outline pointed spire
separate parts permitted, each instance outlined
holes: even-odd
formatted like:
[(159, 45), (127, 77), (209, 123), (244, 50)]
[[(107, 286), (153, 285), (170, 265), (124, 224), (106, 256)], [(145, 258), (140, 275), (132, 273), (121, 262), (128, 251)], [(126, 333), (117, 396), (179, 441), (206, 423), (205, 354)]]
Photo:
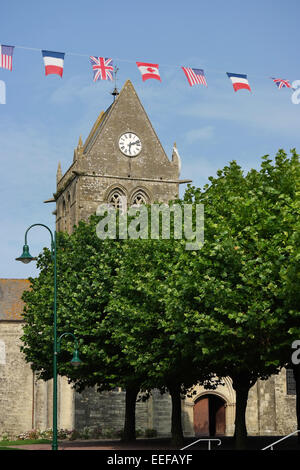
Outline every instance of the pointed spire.
[(80, 135), (78, 143), (77, 149), (81, 149), (83, 147), (82, 136)]
[(83, 145), (82, 136), (80, 135), (77, 147), (74, 151), (73, 160), (74, 163), (77, 159), (79, 155), (80, 157), (83, 153)]
[(57, 183), (59, 182), (62, 177), (61, 163), (59, 161), (58, 165), (56, 177)]
[(178, 166), (178, 176), (180, 175), (181, 169), (181, 159), (178, 152), (176, 144), (176, 142), (175, 141), (173, 145), (172, 158), (172, 162), (176, 165)]

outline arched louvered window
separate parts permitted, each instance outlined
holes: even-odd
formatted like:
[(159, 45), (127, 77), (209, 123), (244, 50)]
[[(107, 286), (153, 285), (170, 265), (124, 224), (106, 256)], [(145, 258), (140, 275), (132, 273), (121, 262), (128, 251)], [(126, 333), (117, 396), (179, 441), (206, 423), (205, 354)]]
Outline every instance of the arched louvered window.
[(122, 191), (118, 189), (115, 189), (110, 195), (108, 199), (108, 203), (114, 208), (117, 210), (123, 211), (126, 210), (127, 205), (126, 198), (126, 197)]
[(130, 205), (137, 207), (143, 204), (148, 204), (149, 201), (147, 195), (141, 190), (140, 190), (136, 192), (132, 198), (132, 204)]

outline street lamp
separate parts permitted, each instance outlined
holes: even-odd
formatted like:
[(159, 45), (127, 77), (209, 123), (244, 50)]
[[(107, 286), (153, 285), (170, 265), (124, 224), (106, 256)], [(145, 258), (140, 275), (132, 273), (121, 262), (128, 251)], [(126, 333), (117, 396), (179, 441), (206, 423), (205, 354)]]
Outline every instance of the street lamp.
[(58, 450), (57, 437), (57, 354), (60, 347), (60, 342), (63, 336), (68, 335), (72, 335), (75, 341), (75, 349), (71, 363), (75, 366), (78, 366), (81, 362), (78, 355), (78, 342), (76, 337), (71, 333), (64, 333), (57, 341), (57, 275), (56, 252), (56, 232), (53, 234), (49, 227), (43, 224), (38, 223), (30, 226), (25, 233), (25, 243), (23, 247), (22, 255), (18, 258), (15, 259), (26, 264), (37, 259), (37, 258), (31, 256), (27, 242), (27, 236), (28, 232), (32, 227), (39, 226), (46, 228), (49, 232), (51, 237), (51, 256), (54, 266), (54, 291), (53, 318), (53, 427), (52, 450)]
[(68, 333), (64, 333), (58, 338), (57, 343), (57, 353), (61, 352), (60, 351), (60, 347), (61, 339), (66, 336), (72, 336), (74, 340), (75, 344), (75, 348), (73, 353), (73, 357), (71, 361), (71, 365), (74, 367), (77, 367), (81, 365), (82, 363), (82, 362), (79, 357), (78, 348), (78, 341), (76, 337), (73, 333), (67, 332)]
[(23, 247), (23, 251), (22, 255), (18, 258), (15, 259), (18, 261), (20, 261), (26, 264), (27, 264), (32, 261), (38, 259), (36, 258), (31, 256), (29, 252), (29, 247), (26, 243)]

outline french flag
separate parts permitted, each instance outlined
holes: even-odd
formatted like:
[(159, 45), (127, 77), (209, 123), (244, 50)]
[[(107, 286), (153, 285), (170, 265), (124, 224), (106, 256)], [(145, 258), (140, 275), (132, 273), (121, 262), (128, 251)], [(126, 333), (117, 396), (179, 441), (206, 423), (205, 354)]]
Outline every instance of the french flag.
[(42, 50), (42, 54), (45, 66), (45, 73), (46, 75), (53, 74), (57, 74), (61, 76), (62, 78), (63, 73), (64, 59), (65, 53), (55, 52), (50, 51)]
[(248, 89), (251, 93), (251, 89), (250, 87), (247, 79), (247, 75), (243, 74), (227, 73), (227, 76), (231, 79), (233, 86), (234, 90), (237, 91), (241, 89)]

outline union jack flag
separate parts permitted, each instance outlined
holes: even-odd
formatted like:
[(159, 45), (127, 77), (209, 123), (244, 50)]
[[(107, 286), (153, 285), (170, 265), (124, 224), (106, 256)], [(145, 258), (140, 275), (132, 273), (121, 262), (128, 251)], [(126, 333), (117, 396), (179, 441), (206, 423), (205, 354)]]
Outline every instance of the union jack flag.
[(111, 58), (107, 58), (90, 56), (90, 60), (94, 73), (93, 81), (95, 82), (96, 81), (100, 79), (103, 80), (113, 80), (113, 63)]
[(284, 88), (282, 87), (292, 88), (290, 82), (289, 84), (289, 80), (281, 79), (277, 78), (273, 78), (272, 76), (272, 79), (276, 85), (277, 85), (279, 89)]

